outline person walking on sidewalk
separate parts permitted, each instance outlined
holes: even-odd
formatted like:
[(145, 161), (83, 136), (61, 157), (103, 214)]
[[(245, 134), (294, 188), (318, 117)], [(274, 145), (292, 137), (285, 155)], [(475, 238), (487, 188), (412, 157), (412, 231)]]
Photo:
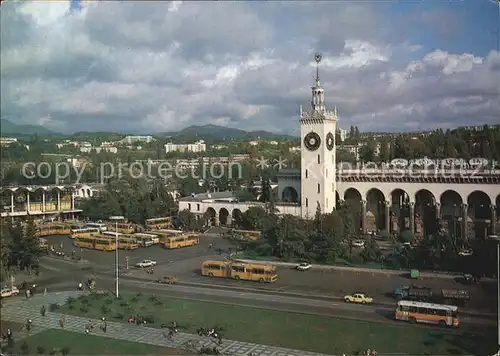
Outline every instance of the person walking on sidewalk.
[(59, 322), (61, 328), (64, 328), (65, 320), (65, 316), (63, 315), (61, 315)]
[(46, 314), (46, 308), (44, 304), (41, 308), (40, 312), (42, 316), (45, 316)]

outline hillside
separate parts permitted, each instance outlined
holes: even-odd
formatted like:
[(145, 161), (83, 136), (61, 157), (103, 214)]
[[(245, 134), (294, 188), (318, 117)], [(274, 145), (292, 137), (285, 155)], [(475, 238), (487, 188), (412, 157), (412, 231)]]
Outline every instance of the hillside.
[(19, 125), (5, 119), (1, 119), (0, 124), (0, 131), (2, 136), (18, 136), (39, 135), (44, 136), (53, 135), (57, 134), (57, 133), (42, 126), (38, 125)]
[(276, 134), (268, 131), (246, 131), (239, 129), (231, 128), (215, 125), (207, 125), (199, 126), (193, 125), (195, 126), (190, 126), (179, 131), (160, 134), (162, 136), (181, 136), (198, 137), (202, 139), (210, 138), (215, 139), (252, 139), (257, 138), (269, 140), (283, 138), (293, 139), (293, 136)]

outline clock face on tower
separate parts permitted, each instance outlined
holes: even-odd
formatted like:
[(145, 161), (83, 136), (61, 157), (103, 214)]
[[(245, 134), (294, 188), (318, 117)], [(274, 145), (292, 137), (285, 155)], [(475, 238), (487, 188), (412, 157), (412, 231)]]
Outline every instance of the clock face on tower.
[(304, 144), (308, 150), (313, 151), (317, 150), (320, 146), (321, 142), (321, 140), (318, 134), (314, 132), (309, 132), (304, 138)]
[(333, 150), (334, 146), (334, 137), (332, 133), (330, 132), (329, 132), (326, 137), (326, 146), (329, 151)]

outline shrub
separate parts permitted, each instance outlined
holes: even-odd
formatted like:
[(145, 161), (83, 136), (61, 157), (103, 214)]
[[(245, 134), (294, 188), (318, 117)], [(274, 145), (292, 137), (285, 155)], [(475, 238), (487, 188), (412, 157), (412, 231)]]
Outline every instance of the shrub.
[(24, 341), (21, 345), (21, 352), (26, 355), (29, 354), (29, 345), (25, 342)]
[(67, 304), (72, 304), (76, 302), (76, 299), (73, 297), (68, 297), (67, 300)]
[(102, 314), (106, 315), (110, 312), (110, 308), (104, 305), (103, 306), (102, 304), (101, 309)]
[(49, 306), (49, 310), (50, 312), (54, 312), (60, 309), (60, 306), (56, 303), (51, 303)]
[(155, 306), (161, 306), (165, 303), (163, 301), (159, 299), (160, 300), (156, 300), (154, 303)]
[(123, 300), (120, 304), (121, 307), (125, 308), (129, 306), (128, 302), (124, 301)]
[(89, 308), (86, 306), (81, 306), (80, 310), (81, 312), (86, 314), (87, 313), (89, 312)]
[(113, 303), (113, 300), (109, 299), (107, 299), (103, 302), (105, 302), (105, 304), (110, 305)]
[(63, 355), (68, 355), (70, 351), (70, 348), (69, 347), (65, 347), (61, 349), (62, 356)]
[(39, 354), (43, 354), (41, 355), (45, 354), (45, 347), (41, 345), (42, 346), (38, 346), (37, 349), (37, 353)]
[(143, 319), (149, 324), (154, 324), (155, 320), (154, 316), (150, 315), (148, 316), (147, 316)]
[(144, 295), (140, 292), (139, 291), (136, 295), (136, 297), (140, 298), (141, 297)]
[(151, 295), (153, 296), (150, 296), (149, 300), (152, 302), (154, 302), (158, 300), (158, 297), (155, 295)]
[(131, 300), (131, 302), (135, 303), (138, 302), (139, 298), (136, 296), (134, 296)]
[(68, 307), (69, 310), (74, 310), (75, 306), (74, 304), (69, 304)]
[(124, 319), (124, 314), (122, 313), (118, 313), (113, 316), (115, 319), (120, 319), (118, 320)]

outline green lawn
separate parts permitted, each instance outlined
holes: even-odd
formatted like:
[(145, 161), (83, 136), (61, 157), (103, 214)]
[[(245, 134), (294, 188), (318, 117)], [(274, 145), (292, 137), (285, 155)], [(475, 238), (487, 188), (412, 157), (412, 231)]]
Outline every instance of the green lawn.
[(183, 331), (194, 333), (199, 326), (211, 327), (218, 325), (224, 328), (224, 338), (331, 354), (353, 354), (368, 348), (373, 348), (382, 353), (441, 354), (487, 354), (494, 351), (496, 343), (494, 329), (491, 335), (475, 335), (455, 330), (441, 329), (437, 327), (410, 326), (406, 324), (390, 325), (295, 313), (290, 313), (254, 308), (143, 295), (125, 295), (118, 300), (110, 295), (93, 295), (79, 298), (61, 307), (57, 312), (97, 318), (101, 318), (104, 314), (111, 320), (126, 322), (128, 316), (136, 314), (154, 319), (152, 326), (158, 326), (162, 323), (169, 323), (175, 319)]
[(67, 348), (69, 355), (187, 355), (188, 353), (181, 350), (160, 347), (146, 344), (123, 341), (114, 339), (54, 329), (42, 332), (26, 338), (18, 342), (14, 345), (13, 354), (17, 353), (34, 355), (35, 354), (42, 354), (46, 355), (55, 354), (62, 354), (66, 353), (63, 349)]

